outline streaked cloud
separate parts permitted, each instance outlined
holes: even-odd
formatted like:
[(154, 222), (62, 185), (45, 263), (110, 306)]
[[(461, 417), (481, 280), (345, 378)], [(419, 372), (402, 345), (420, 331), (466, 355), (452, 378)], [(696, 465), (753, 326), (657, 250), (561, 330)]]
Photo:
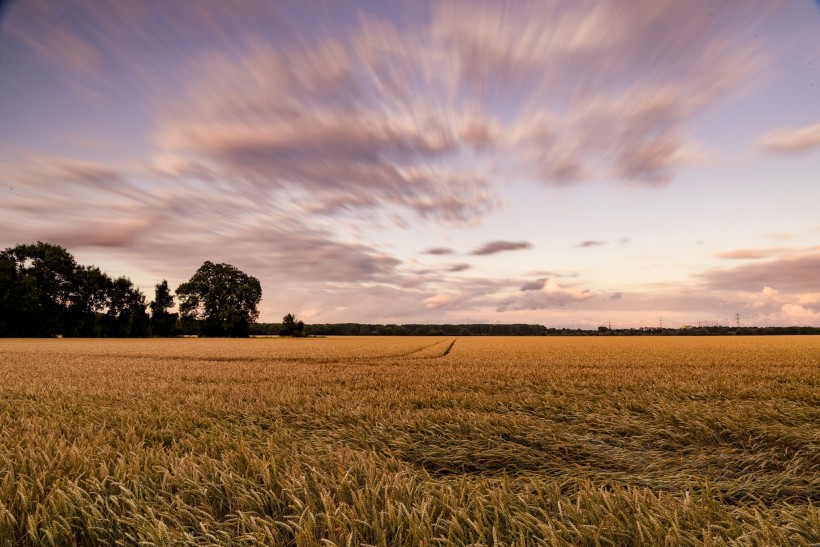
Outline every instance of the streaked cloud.
[(608, 241), (596, 240), (585, 240), (575, 245), (575, 247), (582, 248), (591, 248), (596, 247), (608, 245)]
[[(27, 2), (10, 25), (15, 35), (68, 72), (78, 69), (109, 73), (122, 64), (156, 87), (159, 95), (181, 97), (162, 107), (154, 137), (158, 156), (204, 163), (221, 178), (301, 193), (310, 192), (317, 211), (328, 214), (391, 204), (414, 211), (423, 218), (453, 223), (476, 222), (498, 205), (495, 177), (533, 174), (549, 184), (601, 179), (655, 185), (670, 181), (680, 167), (699, 158), (698, 145), (688, 137), (684, 124), (706, 109), (748, 88), (766, 65), (766, 54), (747, 32), (778, 7), (776, 2), (723, 2), (672, 0), (659, 9), (651, 0), (624, 2), (608, 0), (588, 5), (523, 2), (510, 9), (496, 2), (434, 2), (428, 20), (400, 12), (393, 17), (361, 14), (355, 22), (335, 27), (318, 19), (319, 35), (301, 30), (294, 10), (251, 1), (239, 8), (202, 3), (118, 5), (102, 11), (84, 3)], [(176, 63), (158, 74), (149, 74), (158, 54)], [(275, 29), (276, 40), (242, 31), (258, 25)], [(76, 28), (60, 23), (71, 13), (84, 23)], [(505, 173), (497, 172), (499, 151), (504, 154)], [(200, 48), (202, 55), (185, 54), (192, 43)], [(491, 97), (507, 97), (504, 107)], [(167, 24), (179, 30), (168, 34)]]
[(425, 250), (423, 254), (438, 255), (447, 255), (454, 254), (455, 251), (453, 249), (445, 247), (436, 247)]
[(449, 305), (451, 301), (451, 297), (446, 294), (436, 294), (436, 295), (426, 298), (422, 301), (425, 306), (431, 310), (435, 310)]
[(787, 251), (787, 249), (781, 248), (760, 248), (756, 249), (740, 249), (722, 252), (717, 254), (718, 258), (733, 259), (756, 259), (769, 258), (783, 253)]
[(532, 281), (525, 283), (521, 286), (520, 291), (527, 291), (540, 290), (544, 289), (547, 279), (537, 279), (539, 280)]
[(496, 240), (484, 244), (472, 251), (471, 254), (477, 256), (482, 256), (494, 254), (501, 252), (528, 249), (532, 247), (531, 243), (524, 241), (510, 241)]
[(763, 137), (760, 142), (761, 146), (773, 152), (788, 154), (805, 153), (820, 148), (820, 123), (801, 127), (786, 128), (775, 131)]
[(789, 256), (764, 262), (755, 262), (728, 269), (713, 269), (698, 275), (706, 284), (709, 288), (720, 289), (756, 291), (763, 287), (771, 287), (780, 291), (801, 292), (809, 292), (816, 291), (818, 284), (818, 273), (820, 273), (820, 253), (814, 252)]
[(537, 310), (557, 308), (561, 308), (593, 298), (595, 294), (588, 289), (583, 289), (573, 286), (562, 285), (553, 280), (546, 280), (541, 289), (526, 290), (522, 287), (522, 294), (503, 298), (497, 303), (497, 311), (518, 310)]

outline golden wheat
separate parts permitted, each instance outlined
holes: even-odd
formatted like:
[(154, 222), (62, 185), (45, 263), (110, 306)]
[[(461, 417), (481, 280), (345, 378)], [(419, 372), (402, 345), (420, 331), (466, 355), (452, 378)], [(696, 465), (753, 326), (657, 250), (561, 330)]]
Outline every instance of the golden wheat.
[(0, 340), (0, 545), (320, 545), (635, 545), (808, 545), (820, 539), (820, 337), (718, 338), (458, 338), (404, 338), (96, 340)]

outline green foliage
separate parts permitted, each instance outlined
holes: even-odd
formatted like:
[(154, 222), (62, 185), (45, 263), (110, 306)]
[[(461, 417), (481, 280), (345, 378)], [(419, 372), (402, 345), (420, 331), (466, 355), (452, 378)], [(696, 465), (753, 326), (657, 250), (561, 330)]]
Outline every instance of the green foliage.
[(248, 336), (250, 326), (257, 318), (259, 314), (257, 308), (262, 296), (261, 284), (257, 278), (250, 276), (229, 264), (215, 264), (207, 260), (197, 271), (189, 281), (179, 286), (176, 293), (180, 303), (179, 308), (181, 317), (202, 321), (201, 330), (202, 334), (208, 336), (226, 336), (241, 337)]

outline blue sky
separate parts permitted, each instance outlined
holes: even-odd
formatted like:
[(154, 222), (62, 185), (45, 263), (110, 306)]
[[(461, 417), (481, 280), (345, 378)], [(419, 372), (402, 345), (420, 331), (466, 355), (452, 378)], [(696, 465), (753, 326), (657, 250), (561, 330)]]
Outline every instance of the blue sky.
[(0, 24), (0, 189), (0, 246), (42, 240), (65, 245), (82, 263), (93, 263), (114, 275), (127, 274), (149, 296), (163, 277), (173, 286), (186, 280), (204, 260), (229, 262), (263, 281), (262, 320), (273, 321), (292, 311), (309, 322), (533, 322), (553, 326), (642, 325), (733, 322), (737, 310), (746, 325), (820, 324), (820, 10), (810, 1), (605, 0), (584, 2), (308, 2), (296, 3), (189, 1), (103, 4), (93, 1), (46, 2), (19, 0), (9, 5)]

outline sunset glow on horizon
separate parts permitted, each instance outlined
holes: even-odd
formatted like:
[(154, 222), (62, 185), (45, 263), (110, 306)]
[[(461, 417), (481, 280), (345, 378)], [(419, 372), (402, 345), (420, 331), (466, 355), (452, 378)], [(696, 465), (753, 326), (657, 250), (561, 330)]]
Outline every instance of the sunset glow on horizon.
[(174, 289), (207, 260), (232, 264), (262, 281), (261, 322), (276, 322), (288, 311), (309, 323), (535, 323), (555, 327), (632, 327), (707, 323), (767, 326), (820, 324), (820, 9), (810, 0), (678, 0), (501, 2), (222, 2), (214, 1), (126, 2), (17, 0), (4, 8), (0, 21), (0, 249), (39, 240), (62, 245), (80, 261), (129, 278), (151, 299), (154, 285), (165, 278)]

